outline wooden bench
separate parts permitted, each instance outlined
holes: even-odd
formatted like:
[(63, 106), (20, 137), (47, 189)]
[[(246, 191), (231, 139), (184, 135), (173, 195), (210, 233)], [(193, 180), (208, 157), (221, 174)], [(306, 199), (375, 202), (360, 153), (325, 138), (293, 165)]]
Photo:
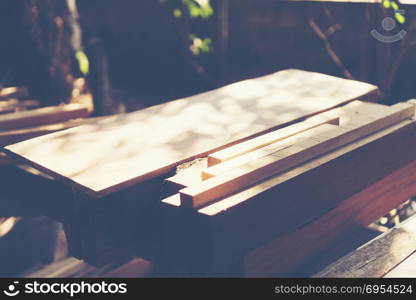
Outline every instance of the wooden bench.
[[(410, 141), (412, 122), (405, 121), (343, 148), (287, 171), (291, 180), (276, 187), (272, 192), (260, 191), (258, 200), (237, 204), (223, 213), (223, 209), (214, 203), (211, 212), (204, 207), (206, 218), (188, 214), (179, 223), (173, 220), (182, 217), (182, 210), (175, 205), (160, 203), (161, 191), (164, 180), (174, 175), (176, 166), (199, 157), (203, 157), (232, 145), (305, 120), (318, 114), (349, 103), (354, 99), (373, 100), (377, 97), (377, 88), (372, 85), (299, 70), (285, 70), (274, 74), (233, 84), (216, 90), (124, 115), (110, 117), (88, 124), (21, 142), (4, 148), (7, 153), (18, 161), (33, 167), (53, 178), (34, 184), (37, 188), (33, 195), (43, 212), (63, 221), (68, 238), (71, 255), (95, 265), (103, 265), (113, 260), (128, 249), (135, 255), (155, 262), (156, 267), (170, 273), (175, 262), (171, 261), (172, 254), (181, 261), (173, 273), (189, 274), (190, 270), (184, 270), (190, 259), (181, 260), (186, 252), (176, 251), (165, 234), (181, 225), (201, 230), (193, 233), (195, 238), (212, 229), (206, 221), (216, 214), (214, 230), (228, 229), (219, 234), (216, 251), (229, 250), (213, 265), (215, 270), (204, 269), (203, 265), (211, 260), (198, 259), (199, 272), (207, 274), (221, 272), (230, 265), (240, 265), (242, 259), (246, 260), (245, 265), (256, 264), (255, 253), (246, 257), (239, 253), (236, 262), (229, 257), (245, 236), (237, 236), (234, 245), (224, 239), (242, 219), (233, 216), (247, 215), (243, 220), (251, 222), (262, 218), (262, 214), (282, 214), (282, 224), (271, 223), (272, 230), (263, 234), (253, 231), (242, 250), (246, 251), (284, 237), (310, 220), (350, 197), (410, 163), (410, 153), (400, 149), (401, 160), (389, 158), (387, 152), (398, 141), (410, 149), (414, 146)], [(246, 275), (269, 274), (270, 270), (250, 268)], [(348, 200), (340, 209), (357, 213)], [(362, 181), (356, 183), (353, 164), (358, 164), (357, 170)], [(274, 193), (282, 193), (281, 203), (274, 202)], [(334, 185), (324, 191), (317, 186), (324, 186), (329, 181)], [(187, 237), (187, 231), (181, 229), (185, 236), (178, 236), (180, 242)], [(272, 218), (264, 218), (263, 229)], [(290, 211), (283, 212), (277, 208), (286, 206)], [(247, 189), (247, 197), (251, 198), (252, 189)], [(312, 204), (305, 200), (306, 196), (316, 202)], [(383, 165), (376, 163), (382, 159), (387, 162)], [(371, 172), (365, 169), (370, 166), (376, 168)], [(346, 177), (338, 171), (346, 169)], [(228, 227), (227, 223), (236, 221), (235, 225)], [(405, 200), (400, 198), (390, 206)], [(377, 216), (369, 213), (368, 220)], [(386, 149), (380, 152), (375, 150), (379, 147)], [(257, 211), (255, 203), (262, 203)], [(370, 156), (369, 165), (363, 165)], [(269, 203), (275, 210), (268, 210)], [(300, 188), (306, 187), (306, 195)], [(321, 249), (311, 249), (316, 253)]]

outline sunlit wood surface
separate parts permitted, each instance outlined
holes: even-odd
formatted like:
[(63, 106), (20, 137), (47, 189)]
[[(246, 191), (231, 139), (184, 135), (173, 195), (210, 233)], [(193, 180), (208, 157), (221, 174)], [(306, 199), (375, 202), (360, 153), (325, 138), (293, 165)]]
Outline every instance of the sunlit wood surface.
[(291, 69), (278, 72), (270, 75), (237, 83), (212, 91), (127, 114), (110, 117), (100, 121), (28, 140), (5, 148), (10, 154), (14, 154), (44, 171), (77, 186), (95, 196), (102, 196), (153, 177), (184, 161), (213, 152), (224, 146), (264, 131), (325, 110), (357, 98), (376, 90), (375, 86), (368, 84), (315, 73)]

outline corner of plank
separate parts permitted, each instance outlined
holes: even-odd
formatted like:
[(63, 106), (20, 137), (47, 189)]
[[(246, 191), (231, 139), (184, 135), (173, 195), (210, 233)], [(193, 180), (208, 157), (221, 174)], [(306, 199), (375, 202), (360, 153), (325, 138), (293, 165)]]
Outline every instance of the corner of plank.
[(194, 203), (193, 197), (187, 193), (186, 188), (180, 191), (179, 190), (180, 200), (180, 205), (184, 207), (191, 208), (195, 208)]
[(416, 120), (416, 99), (411, 99), (406, 102), (412, 105), (413, 105), (414, 109), (414, 114), (412, 118), (414, 120)]

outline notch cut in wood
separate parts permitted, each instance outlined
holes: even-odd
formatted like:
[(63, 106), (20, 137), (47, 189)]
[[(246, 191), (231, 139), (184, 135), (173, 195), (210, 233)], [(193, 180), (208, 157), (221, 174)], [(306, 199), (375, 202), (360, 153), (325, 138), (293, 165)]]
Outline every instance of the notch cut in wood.
[(406, 119), (414, 116), (414, 109), (413, 105), (406, 103), (400, 103), (390, 107), (377, 105), (377, 109), (369, 109), (369, 105), (362, 103), (355, 103), (358, 109), (362, 107), (362, 114), (352, 111), (345, 113), (341, 119), (340, 126), (325, 124), (316, 127), (296, 135), (290, 138), (293, 145), (285, 149), (280, 150), (250, 162), (217, 176), (204, 181), (197, 185), (185, 188), (180, 191), (181, 204), (187, 206), (198, 208), (274, 175), (304, 162), (317, 156), (337, 148)]

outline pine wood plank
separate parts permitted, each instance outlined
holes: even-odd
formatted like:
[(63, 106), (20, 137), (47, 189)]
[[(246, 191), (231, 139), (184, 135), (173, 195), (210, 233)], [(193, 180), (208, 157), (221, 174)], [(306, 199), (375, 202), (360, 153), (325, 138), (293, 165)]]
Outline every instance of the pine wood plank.
[(0, 130), (4, 130), (29, 127), (41, 125), (55, 123), (75, 118), (85, 117), (91, 114), (91, 105), (79, 103), (72, 103), (63, 105), (40, 108), (32, 110), (0, 115)]
[(109, 194), (149, 179), (173, 169), (176, 165), (208, 154), (227, 146), (267, 131), (327, 110), (374, 92), (377, 87), (364, 83), (341, 79), (325, 75), (297, 70), (285, 70), (266, 76), (233, 84), (219, 89), (121, 116), (111, 117), (103, 121), (36, 138), (6, 147), (7, 151), (16, 155), (27, 163), (35, 166), (63, 181), (76, 186), (97, 197)]
[(28, 139), (47, 134), (66, 129), (81, 125), (83, 125), (98, 121), (104, 117), (100, 117), (98, 118), (81, 118), (73, 119), (55, 124), (51, 124), (19, 129), (0, 131), (0, 146), (4, 146), (20, 142)]
[(8, 99), (13, 98), (24, 98), (30, 96), (26, 87), (7, 87), (5, 88), (0, 89), (0, 100)]
[(340, 118), (334, 115), (341, 110), (339, 109), (335, 109), (306, 120), (304, 122), (293, 124), (293, 125), (276, 130), (243, 142), (211, 154), (208, 157), (208, 167), (210, 167), (253, 151), (285, 139), (294, 135), (305, 131), (326, 123), (331, 124), (338, 124)]
[[(394, 228), (388, 232), (369, 242), (356, 250), (330, 265), (320, 272), (315, 275), (315, 277), (339, 277), (343, 278), (350, 277), (358, 278), (367, 277), (381, 277), (387, 274), (388, 275), (390, 271), (399, 266), (402, 262), (416, 251), (416, 217), (413, 217), (399, 226)], [(400, 180), (405, 180), (404, 176), (413, 180), (410, 176), (413, 172), (401, 176)], [(393, 196), (392, 191), (387, 192)], [(401, 194), (401, 191), (395, 191)]]
[[(184, 241), (179, 253), (183, 257), (195, 257), (199, 252), (199, 259), (207, 266), (223, 265), (235, 260), (281, 236), (294, 231), (317, 219), (340, 203), (409, 164), (413, 161), (416, 148), (415, 121), (406, 120), (312, 160), (242, 191), (210, 204), (196, 211), (183, 208), (183, 214), (168, 223), (166, 228), (173, 228), (170, 234)], [(391, 192), (393, 197), (376, 206), (374, 210), (379, 214), (389, 210), (390, 205), (396, 206), (394, 197), (415, 192), (412, 185), (401, 184), (400, 180), (389, 182), (397, 192)], [(181, 211), (178, 197), (174, 195), (162, 203)], [(190, 216), (193, 226), (184, 225), (180, 228), (175, 228), (175, 224), (182, 223), (193, 212), (202, 219)], [(412, 171), (405, 171), (403, 176), (412, 181)], [(198, 239), (199, 248), (193, 243)], [(200, 237), (205, 236), (206, 241)]]
[[(323, 124), (341, 125), (346, 128), (356, 127), (355, 126), (361, 118), (365, 124), (368, 118), (387, 116), (392, 112), (399, 107), (390, 107), (373, 103), (367, 103), (359, 101), (355, 101), (348, 104), (332, 110), (319, 114), (304, 121), (260, 136), (221, 150), (208, 156), (208, 168), (203, 170), (201, 174), (203, 180), (217, 176), (244, 164), (290, 146), (295, 143), (299, 134)], [(314, 145), (313, 139), (310, 146)], [(289, 138), (294, 136), (294, 140)], [(404, 105), (409, 107), (409, 104)]]
[(403, 103), (390, 107), (380, 107), (383, 112), (369, 111), (366, 103), (357, 103), (358, 108), (362, 105), (366, 109), (365, 116), (357, 118), (357, 113), (353, 112), (345, 115), (340, 120), (341, 126), (326, 124), (321, 125), (304, 132), (296, 135), (284, 141), (285, 145), (290, 144), (294, 145), (288, 148), (247, 163), (237, 168), (225, 173), (211, 178), (198, 185), (185, 188), (180, 191), (181, 200), (184, 205), (196, 208), (201, 207), (220, 198), (242, 189), (284, 170), (304, 162), (318, 155), (322, 154), (379, 130), (414, 116), (414, 105), (407, 103)]
[(408, 257), (397, 266), (386, 274), (384, 277), (389, 278), (415, 278), (416, 276), (416, 249), (415, 252)]

